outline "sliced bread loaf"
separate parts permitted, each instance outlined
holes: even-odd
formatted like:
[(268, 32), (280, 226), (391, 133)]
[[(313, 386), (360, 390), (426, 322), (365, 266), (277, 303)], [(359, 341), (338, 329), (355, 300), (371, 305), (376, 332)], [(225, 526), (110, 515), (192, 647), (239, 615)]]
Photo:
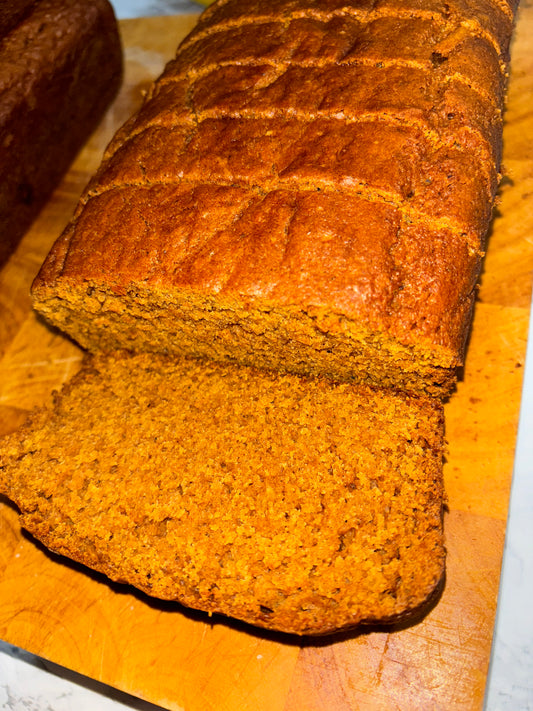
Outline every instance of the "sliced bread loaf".
[(187, 354), (287, 371), (442, 395), (450, 393), (463, 356), (501, 164), (502, 112), (514, 10), (507, 2), (471, 4), (456, 0), (444, 4), (403, 0), (372, 2), (325, 0), (219, 0), (207, 10), (148, 94), (143, 108), (115, 135), (99, 171), (83, 195), (75, 217), (53, 249), (32, 288), (36, 308), (85, 347), (95, 351), (122, 348)]

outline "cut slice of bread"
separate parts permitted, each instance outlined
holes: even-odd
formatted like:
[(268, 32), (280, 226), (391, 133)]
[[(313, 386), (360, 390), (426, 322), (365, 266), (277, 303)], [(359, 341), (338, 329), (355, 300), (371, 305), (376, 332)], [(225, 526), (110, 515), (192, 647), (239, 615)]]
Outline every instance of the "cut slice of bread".
[(443, 532), (443, 407), (437, 399), (294, 376), (273, 374), (246, 368), (154, 356), (117, 354), (90, 357), (72, 381), (56, 397), (52, 408), (37, 411), (20, 431), (0, 441), (0, 490), (20, 508), (22, 525), (49, 548), (157, 598), (173, 600), (196, 609), (230, 616), (259, 626), (297, 634), (322, 634), (361, 624), (404, 620), (431, 599), (443, 579), (445, 563)]

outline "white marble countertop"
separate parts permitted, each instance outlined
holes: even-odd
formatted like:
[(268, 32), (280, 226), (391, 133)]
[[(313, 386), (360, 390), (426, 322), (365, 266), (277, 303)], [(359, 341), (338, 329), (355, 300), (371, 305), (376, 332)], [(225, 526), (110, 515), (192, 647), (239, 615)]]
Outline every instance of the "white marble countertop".
[[(531, 612), (533, 597), (533, 435), (533, 339), (531, 339), (526, 362), (524, 386), (503, 567), (494, 641), (484, 711), (527, 711), (533, 708), (533, 616)], [(0, 641), (0, 711), (123, 711), (127, 709), (154, 711), (158, 707), (127, 695), (64, 669), (46, 663), (24, 651)], [(118, 18), (124, 18), (201, 11), (201, 5), (187, 0), (111, 0)], [(529, 332), (533, 334), (533, 315)]]

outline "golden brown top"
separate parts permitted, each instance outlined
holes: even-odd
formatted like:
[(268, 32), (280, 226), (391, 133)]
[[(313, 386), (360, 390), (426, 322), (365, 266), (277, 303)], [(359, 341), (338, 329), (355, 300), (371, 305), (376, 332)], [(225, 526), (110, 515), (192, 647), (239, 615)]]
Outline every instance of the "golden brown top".
[(245, 304), (281, 305), (309, 312), (315, 307), (340, 315), (406, 344), (424, 343), (448, 349), (447, 362), (460, 361), (470, 320), (475, 287), (499, 177), (503, 101), (514, 9), (503, 0), (447, 3), (388, 0), (377, 2), (281, 0), (274, 2), (220, 0), (206, 11), (148, 95), (144, 107), (120, 130), (108, 148), (104, 162), (82, 198), (75, 222), (69, 227), (35, 283), (37, 299), (48, 298), (59, 281), (79, 290), (102, 283), (119, 292), (131, 286), (237, 297)]

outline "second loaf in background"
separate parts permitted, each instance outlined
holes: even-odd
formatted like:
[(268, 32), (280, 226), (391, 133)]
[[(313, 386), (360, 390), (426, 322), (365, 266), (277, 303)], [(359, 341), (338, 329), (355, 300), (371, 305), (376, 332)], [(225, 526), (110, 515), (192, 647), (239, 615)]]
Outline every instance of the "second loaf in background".
[(506, 0), (445, 3), (415, 1), (220, 0), (209, 8), (151, 89), (141, 110), (120, 130), (109, 147), (100, 170), (83, 195), (75, 216), (52, 250), (32, 288), (36, 308), (85, 347), (96, 352), (116, 348), (181, 353), (300, 373), (323, 374), (338, 380), (356, 380), (438, 395), (449, 393), (462, 360), (498, 181), (501, 155), (502, 113), (514, 9)]

